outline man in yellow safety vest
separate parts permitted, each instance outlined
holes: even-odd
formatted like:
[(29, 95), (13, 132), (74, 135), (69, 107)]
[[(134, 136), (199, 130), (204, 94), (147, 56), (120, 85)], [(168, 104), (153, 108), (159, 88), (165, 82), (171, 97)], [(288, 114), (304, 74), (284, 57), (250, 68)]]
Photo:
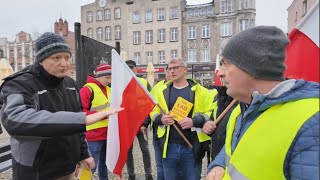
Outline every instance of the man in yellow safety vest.
[[(82, 104), (83, 111), (89, 114), (93, 114), (97, 112), (109, 109), (110, 95), (110, 87), (108, 87), (111, 81), (111, 66), (107, 64), (101, 64), (95, 68), (95, 75), (89, 75), (87, 78), (87, 82), (84, 86), (80, 91), (81, 100)], [(106, 161), (106, 142), (108, 126), (108, 118), (91, 125), (86, 126), (86, 138), (88, 142), (89, 149), (94, 159), (95, 163), (98, 167), (98, 175), (100, 180), (108, 180), (108, 172), (105, 161)], [(91, 171), (95, 172), (96, 168)]]
[(243, 31), (232, 37), (223, 49), (219, 74), (227, 88), (227, 94), (241, 103), (232, 111), (227, 125), (225, 145), (213, 162), (209, 166), (209, 173), (206, 180), (229, 179), (254, 180), (307, 179), (314, 180), (319, 178), (319, 83), (284, 78), (286, 50), (289, 41), (287, 37), (279, 28), (272, 26), (258, 26)]

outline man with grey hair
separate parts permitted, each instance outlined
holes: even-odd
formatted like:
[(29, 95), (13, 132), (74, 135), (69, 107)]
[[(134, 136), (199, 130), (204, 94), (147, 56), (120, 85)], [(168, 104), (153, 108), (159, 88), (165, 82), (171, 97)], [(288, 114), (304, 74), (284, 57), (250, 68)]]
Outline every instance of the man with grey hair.
[(230, 116), (227, 128), (225, 145), (213, 162), (208, 166), (209, 172), (206, 180), (233, 179), (251, 180), (260, 179), (319, 179), (319, 83), (284, 78), (286, 47), (289, 43), (289, 39), (279, 28), (272, 26), (257, 26), (243, 31), (232, 37), (226, 45), (222, 53), (221, 66), (218, 74), (223, 80), (227, 88), (227, 94), (240, 102)]
[[(206, 105), (212, 104), (208, 98), (209, 94), (208, 90), (200, 85), (192, 79), (187, 79), (186, 77), (188, 69), (186, 62), (179, 58), (171, 60), (168, 65), (168, 72), (172, 81), (164, 85), (161, 90), (156, 91), (154, 96), (162, 109), (166, 111), (166, 114), (162, 114), (160, 109), (156, 106), (150, 114), (155, 126), (158, 126), (157, 131), (157, 135), (160, 141), (160, 145), (162, 152), (163, 173), (166, 180), (178, 180), (182, 174), (184, 180), (199, 180), (200, 178), (202, 162), (206, 148), (204, 148), (203, 143), (207, 142), (211, 139), (202, 132), (203, 125), (208, 119), (211, 114), (211, 109)], [(182, 98), (193, 104), (193, 108), (187, 116), (178, 121), (174, 120), (174, 115), (169, 113), (172, 109), (178, 98)], [(172, 127), (174, 123), (186, 138), (192, 144), (193, 148), (188, 147), (188, 145), (176, 129)], [(177, 167), (182, 169), (177, 169)]]
[(71, 60), (71, 54), (69, 46), (60, 35), (48, 32), (40, 36), (37, 40), (35, 46), (35, 63), (29, 66), (20, 72), (14, 74), (6, 78), (4, 82), (0, 88), (3, 105), (0, 113), (2, 122), (4, 127), (11, 136), (12, 174), (14, 180), (22, 180), (26, 179), (31, 180), (66, 180), (73, 179), (73, 173), (77, 164), (81, 162), (89, 168), (95, 167), (94, 162), (88, 150), (87, 143), (83, 134), (86, 130), (86, 125), (90, 125), (108, 117), (110, 115), (123, 110), (123, 108), (116, 108), (98, 112), (94, 114), (88, 115), (82, 111), (79, 93), (74, 80), (67, 76)]

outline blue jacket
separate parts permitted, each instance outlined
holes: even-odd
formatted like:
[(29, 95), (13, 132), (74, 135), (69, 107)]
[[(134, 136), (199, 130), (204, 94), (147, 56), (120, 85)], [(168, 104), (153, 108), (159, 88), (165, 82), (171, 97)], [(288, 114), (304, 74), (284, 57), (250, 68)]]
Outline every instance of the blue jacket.
[[(308, 98), (319, 98), (319, 83), (309, 82), (302, 80), (288, 80), (281, 83), (267, 94), (259, 94), (257, 91), (252, 94), (253, 99), (250, 106), (241, 103), (241, 110), (242, 112), (237, 121), (234, 133), (232, 139), (232, 153), (245, 132), (263, 111), (276, 104)], [(288, 179), (298, 179), (319, 180), (319, 111), (309, 119), (301, 128), (297, 134), (286, 156), (283, 169), (285, 177)], [(209, 165), (208, 172), (215, 166), (220, 166), (225, 168), (225, 146), (223, 148), (215, 159)]]

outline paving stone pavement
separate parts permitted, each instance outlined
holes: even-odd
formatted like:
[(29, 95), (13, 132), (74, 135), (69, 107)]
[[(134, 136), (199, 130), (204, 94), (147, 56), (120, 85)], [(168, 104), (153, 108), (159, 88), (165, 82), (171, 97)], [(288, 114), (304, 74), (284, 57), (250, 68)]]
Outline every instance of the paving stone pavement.
[[(135, 165), (136, 180), (145, 180), (144, 173), (143, 163), (142, 159), (142, 155), (137, 138), (134, 140), (133, 154)], [(152, 143), (152, 133), (149, 133), (149, 146), (152, 164), (152, 174), (154, 178), (154, 180), (156, 180), (156, 168), (154, 156), (154, 151)], [(126, 165), (123, 170), (123, 176), (121, 179), (117, 176), (109, 172), (109, 180), (124, 180), (128, 179), (128, 173), (127, 175)], [(0, 180), (12, 180), (12, 173), (11, 169), (8, 170), (1, 173), (0, 174)], [(0, 135), (0, 145), (3, 144), (9, 143), (9, 136), (5, 131), (4, 133)], [(202, 179), (200, 180), (204, 180), (205, 174), (207, 171), (207, 167), (206, 169), (207, 163), (206, 159), (205, 157), (203, 161), (202, 172)], [(97, 173), (94, 173), (92, 180), (98, 180), (98, 178)]]

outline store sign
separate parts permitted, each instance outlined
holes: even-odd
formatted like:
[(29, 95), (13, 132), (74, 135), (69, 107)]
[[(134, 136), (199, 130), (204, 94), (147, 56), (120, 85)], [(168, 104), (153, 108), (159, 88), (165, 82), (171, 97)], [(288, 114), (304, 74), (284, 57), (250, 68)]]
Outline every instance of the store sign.
[[(140, 67), (142, 68), (137, 68), (137, 72), (140, 73), (147, 73), (147, 68)], [(165, 72), (165, 68), (153, 68), (155, 69), (155, 73), (158, 73)]]

